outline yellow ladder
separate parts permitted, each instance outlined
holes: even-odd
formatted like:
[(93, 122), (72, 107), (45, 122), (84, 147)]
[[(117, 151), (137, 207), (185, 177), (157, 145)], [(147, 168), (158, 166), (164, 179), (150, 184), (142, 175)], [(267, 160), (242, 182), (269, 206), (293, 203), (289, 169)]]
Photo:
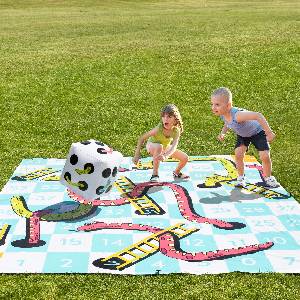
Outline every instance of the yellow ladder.
[(12, 179), (19, 180), (31, 180), (43, 177), (43, 176), (51, 174), (58, 172), (59, 171), (52, 169), (54, 168), (45, 168), (43, 169), (37, 170), (33, 172), (25, 174), (25, 175), (20, 176), (16, 176)]
[(167, 232), (172, 232), (180, 238), (184, 237), (198, 230), (197, 228), (185, 228), (183, 223), (178, 223), (165, 229), (153, 234), (142, 240), (118, 252), (111, 255), (106, 258), (99, 259), (94, 261), (93, 264), (98, 267), (106, 269), (116, 270), (120, 271), (134, 264), (135, 264), (149, 256), (153, 255), (155, 253), (159, 250), (159, 237)]
[(126, 177), (122, 176), (123, 177), (118, 178), (114, 184), (119, 192), (128, 197), (129, 202), (133, 205), (136, 210), (136, 213), (142, 215), (161, 215), (165, 213), (165, 211), (154, 202), (153, 199), (146, 195), (140, 197), (132, 198), (128, 195), (133, 189), (136, 185)]
[[(271, 190), (264, 187), (249, 183), (246, 183), (245, 186), (241, 187), (240, 188), (245, 191), (261, 195), (266, 198), (271, 199), (277, 198), (281, 199), (285, 199), (290, 198), (290, 195), (287, 195)], [(235, 186), (236, 184), (236, 182), (229, 181), (225, 182), (227, 181), (220, 183), (225, 184), (231, 186)]]

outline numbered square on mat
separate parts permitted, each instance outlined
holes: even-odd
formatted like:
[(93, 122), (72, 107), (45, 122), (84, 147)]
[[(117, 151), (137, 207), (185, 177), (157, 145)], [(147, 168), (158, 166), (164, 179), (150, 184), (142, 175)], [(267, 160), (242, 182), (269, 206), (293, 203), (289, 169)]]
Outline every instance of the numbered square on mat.
[(72, 272), (86, 273), (88, 269), (89, 252), (80, 252), (76, 253), (70, 252), (67, 252), (63, 253), (48, 253), (46, 260), (44, 264), (43, 272), (48, 273), (74, 273)]

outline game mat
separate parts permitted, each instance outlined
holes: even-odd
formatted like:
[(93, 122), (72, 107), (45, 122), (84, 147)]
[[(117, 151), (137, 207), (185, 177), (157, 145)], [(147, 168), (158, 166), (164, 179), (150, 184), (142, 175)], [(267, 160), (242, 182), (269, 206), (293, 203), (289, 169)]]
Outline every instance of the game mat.
[(235, 187), (237, 175), (233, 156), (191, 156), (183, 171), (191, 177), (189, 181), (174, 180), (172, 173), (178, 163), (170, 159), (160, 164), (160, 183), (149, 182), (152, 172), (152, 162), (150, 158), (144, 158), (136, 166), (132, 165), (130, 156), (124, 159), (117, 175), (117, 179), (109, 195), (92, 201), (78, 197), (59, 182), (60, 175), (65, 163), (65, 159), (43, 158), (24, 159), (18, 167), (0, 194), (0, 273), (103, 273), (126, 274), (158, 274), (179, 273), (202, 274), (229, 273), (234, 271), (260, 273), (270, 272), (293, 273), (300, 273), (300, 204), (282, 187), (271, 189), (265, 188), (260, 164), (251, 156), (247, 156), (245, 169), (246, 179), (245, 187)]

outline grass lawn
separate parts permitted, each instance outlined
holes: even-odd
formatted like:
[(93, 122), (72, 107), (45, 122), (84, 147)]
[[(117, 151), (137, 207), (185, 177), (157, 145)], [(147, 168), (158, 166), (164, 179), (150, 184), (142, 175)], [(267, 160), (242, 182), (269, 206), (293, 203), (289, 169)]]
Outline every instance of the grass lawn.
[[(23, 158), (42, 157), (65, 158), (72, 142), (93, 138), (104, 141), (127, 156), (133, 155), (138, 136), (158, 124), (160, 108), (170, 102), (177, 104), (183, 117), (185, 130), (179, 147), (191, 155), (232, 154), (235, 136), (231, 133), (223, 145), (215, 140), (223, 123), (210, 112), (210, 93), (218, 86), (227, 86), (233, 91), (234, 105), (263, 113), (277, 136), (272, 146), (273, 172), (280, 183), (299, 201), (300, 143), (299, 83), (300, 73), (299, 55), (300, 9), (299, 1), (244, 1), (166, 0), (162, 1), (62, 0), (1, 0), (0, 5), (0, 187), (6, 183), (15, 168)], [(229, 273), (231, 274), (198, 276), (188, 275), (131, 276), (89, 275), (0, 275), (0, 299), (86, 299), (259, 299), (300, 299), (300, 277), (295, 275)], [(252, 148), (250, 154), (258, 155)]]

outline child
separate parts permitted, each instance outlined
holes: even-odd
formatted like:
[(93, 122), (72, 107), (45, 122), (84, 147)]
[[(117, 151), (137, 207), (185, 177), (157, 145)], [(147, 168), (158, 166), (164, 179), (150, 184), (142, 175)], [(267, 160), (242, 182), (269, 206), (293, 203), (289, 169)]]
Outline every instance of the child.
[(169, 104), (161, 110), (161, 122), (156, 127), (142, 135), (138, 140), (138, 141), (133, 161), (136, 165), (138, 163), (140, 156), (140, 152), (143, 144), (147, 139), (146, 147), (147, 151), (153, 158), (153, 173), (150, 181), (154, 182), (158, 182), (159, 180), (158, 170), (160, 162), (165, 160), (169, 157), (171, 157), (179, 160), (178, 166), (173, 173), (174, 179), (188, 180), (190, 177), (181, 173), (181, 171), (188, 161), (188, 155), (177, 149), (181, 133), (183, 132), (183, 124), (182, 119), (177, 107), (173, 104)]
[(223, 141), (226, 133), (231, 128), (237, 135), (237, 139), (235, 147), (235, 152), (236, 166), (238, 173), (237, 186), (245, 186), (244, 171), (244, 156), (251, 142), (259, 152), (259, 155), (262, 163), (266, 186), (274, 188), (279, 187), (279, 185), (275, 178), (271, 176), (272, 166), (269, 143), (274, 140), (275, 136), (264, 117), (261, 113), (248, 111), (241, 109), (232, 106), (232, 94), (228, 88), (221, 87), (217, 89), (212, 93), (211, 98), (212, 110), (215, 115), (220, 116), (225, 123), (218, 138), (221, 141)]

